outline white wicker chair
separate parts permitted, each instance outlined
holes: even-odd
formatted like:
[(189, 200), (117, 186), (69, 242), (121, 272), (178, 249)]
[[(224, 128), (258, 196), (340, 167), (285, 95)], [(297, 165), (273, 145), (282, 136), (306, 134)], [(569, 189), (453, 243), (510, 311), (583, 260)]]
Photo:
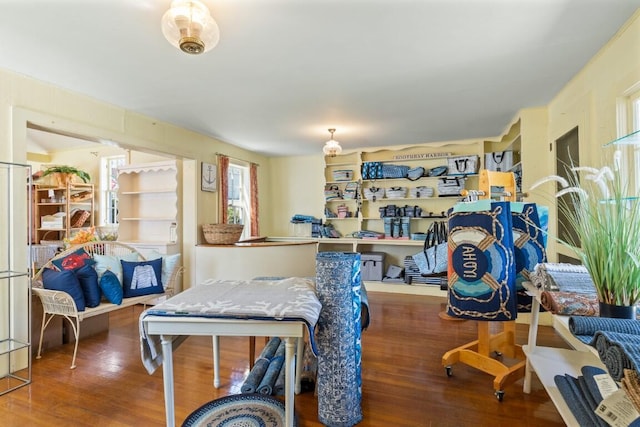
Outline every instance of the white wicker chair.
[(52, 261), (63, 258), (81, 248), (88, 252), (91, 256), (95, 254), (115, 256), (120, 256), (133, 253), (137, 253), (140, 260), (144, 262), (145, 258), (135, 248), (116, 241), (95, 241), (74, 246), (57, 255), (46, 263), (35, 275), (32, 282), (32, 290), (39, 298), (43, 307), (43, 316), (38, 348), (37, 359), (41, 358), (41, 354), (44, 332), (55, 315), (61, 316), (68, 320), (72, 328), (75, 339), (74, 351), (71, 365), (71, 369), (77, 367), (75, 363), (80, 333), (80, 324), (83, 319), (106, 313), (115, 310), (137, 304), (145, 304), (161, 296), (171, 296), (177, 279), (182, 272), (182, 268), (176, 268), (168, 284), (165, 285), (165, 293), (125, 298), (120, 306), (106, 302), (102, 302), (97, 307), (87, 308), (83, 311), (78, 311), (74, 300), (69, 294), (63, 291), (50, 290), (43, 287), (41, 275), (45, 267), (52, 268)]

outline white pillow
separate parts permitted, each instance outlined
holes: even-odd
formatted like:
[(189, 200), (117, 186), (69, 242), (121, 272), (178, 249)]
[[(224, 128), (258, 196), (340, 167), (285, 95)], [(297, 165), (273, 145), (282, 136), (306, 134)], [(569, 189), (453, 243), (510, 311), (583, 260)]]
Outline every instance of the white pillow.
[(152, 250), (144, 253), (146, 260), (152, 260), (162, 258), (162, 272), (161, 277), (163, 288), (167, 286), (180, 262), (180, 253), (171, 255), (161, 254), (159, 252)]
[(115, 274), (122, 285), (123, 275), (121, 260), (132, 262), (138, 261), (138, 253), (130, 253), (125, 255), (117, 256), (93, 254), (93, 258), (96, 263), (94, 267), (98, 275), (99, 281), (105, 271), (109, 270)]

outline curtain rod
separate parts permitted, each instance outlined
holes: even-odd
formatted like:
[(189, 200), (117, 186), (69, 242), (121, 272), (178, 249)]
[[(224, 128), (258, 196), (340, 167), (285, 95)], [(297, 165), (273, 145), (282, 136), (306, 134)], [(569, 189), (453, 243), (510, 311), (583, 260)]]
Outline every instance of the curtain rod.
[(243, 162), (251, 164), (255, 164), (256, 166), (260, 166), (260, 164), (255, 162), (247, 161), (247, 160), (234, 157), (228, 155), (223, 153), (215, 152), (217, 153), (213, 153), (217, 156), (224, 156), (234, 160)]

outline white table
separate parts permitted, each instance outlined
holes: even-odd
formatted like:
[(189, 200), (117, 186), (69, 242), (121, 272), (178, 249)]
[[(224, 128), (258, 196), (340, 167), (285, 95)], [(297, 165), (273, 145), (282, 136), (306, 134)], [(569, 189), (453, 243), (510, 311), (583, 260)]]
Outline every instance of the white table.
[[(298, 378), (303, 365), (299, 362), (294, 376), (294, 344), (292, 338), (298, 339), (298, 355), (302, 354), (301, 346), (306, 326), (303, 321), (256, 320), (238, 319), (227, 319), (195, 317), (159, 316), (149, 315), (143, 319), (148, 335), (157, 335), (161, 337), (163, 361), (163, 374), (166, 416), (166, 426), (171, 427), (175, 426), (172, 336), (188, 335), (212, 336), (214, 345), (214, 385), (219, 386), (219, 353), (218, 336), (272, 336), (285, 338), (285, 395), (286, 427), (293, 426), (294, 414), (294, 378)], [(299, 382), (295, 390), (299, 393)]]

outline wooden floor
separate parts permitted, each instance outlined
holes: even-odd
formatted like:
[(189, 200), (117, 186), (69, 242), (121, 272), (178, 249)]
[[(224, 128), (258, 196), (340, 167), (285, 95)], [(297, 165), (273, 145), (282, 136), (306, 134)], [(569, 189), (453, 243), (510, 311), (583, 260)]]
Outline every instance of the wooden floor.
[[(359, 426), (560, 426), (564, 424), (538, 380), (534, 377), (532, 393), (528, 395), (522, 393), (522, 379), (505, 388), (504, 402), (499, 402), (493, 394), (492, 377), (462, 364), (453, 365), (453, 377), (447, 377), (440, 358), (446, 351), (475, 339), (476, 328), (473, 322), (443, 320), (437, 315), (443, 309), (443, 300), (433, 297), (369, 292), (372, 324), (363, 334), (363, 385), (362, 408), (364, 417)], [(40, 360), (33, 359), (32, 384), (0, 397), (0, 426), (162, 426), (165, 422), (162, 374), (160, 370), (150, 376), (141, 365), (138, 335), (138, 318), (141, 310), (139, 306), (120, 310), (111, 314), (109, 331), (81, 340), (76, 370), (69, 370), (72, 346), (65, 345), (46, 352)], [(241, 384), (248, 373), (248, 338), (221, 337), (221, 388), (213, 389), (211, 338), (191, 336), (174, 354), (177, 425), (200, 405), (222, 396), (239, 393)], [(321, 426), (317, 419), (317, 401), (311, 391), (297, 395), (295, 404), (299, 427)], [(541, 327), (538, 343), (566, 347), (550, 327)], [(517, 342), (526, 342), (527, 326), (518, 324)]]

